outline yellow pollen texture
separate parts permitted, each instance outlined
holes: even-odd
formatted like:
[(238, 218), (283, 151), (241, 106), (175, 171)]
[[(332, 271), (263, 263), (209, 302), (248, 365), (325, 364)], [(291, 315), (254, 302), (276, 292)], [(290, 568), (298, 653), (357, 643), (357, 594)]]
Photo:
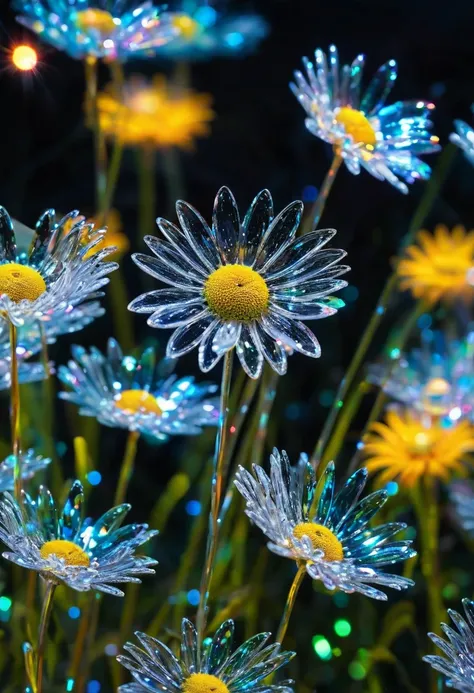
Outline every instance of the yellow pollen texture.
[(112, 15), (108, 12), (104, 10), (96, 8), (91, 8), (77, 12), (76, 23), (79, 29), (83, 31), (92, 30), (96, 30), (103, 34), (110, 34), (116, 27)]
[(182, 36), (188, 40), (193, 38), (197, 32), (199, 25), (193, 18), (186, 14), (182, 14), (175, 17), (172, 22), (173, 27), (179, 30)]
[(183, 693), (229, 693), (228, 687), (218, 678), (212, 675), (201, 673), (195, 673), (188, 677), (183, 683), (182, 688)]
[(89, 567), (90, 565), (90, 558), (81, 548), (72, 542), (65, 540), (52, 540), (45, 543), (40, 550), (40, 554), (43, 559), (46, 559), (54, 555), (59, 558), (63, 559), (68, 566)]
[(260, 275), (249, 267), (238, 265), (227, 265), (219, 268), (208, 277), (204, 289), (204, 296), (211, 311), (224, 321), (248, 322), (260, 319), (267, 311), (269, 299), (269, 291), (265, 281)]
[(30, 301), (34, 301), (46, 291), (46, 284), (39, 272), (30, 267), (16, 263), (8, 263), (0, 266), (0, 294), (7, 294), (13, 302), (18, 302), (25, 299)]
[(332, 531), (326, 527), (316, 523), (304, 522), (295, 526), (293, 532), (294, 537), (301, 540), (305, 536), (309, 537), (313, 545), (313, 549), (318, 549), (324, 551), (324, 557), (326, 561), (339, 561), (344, 558), (344, 554), (342, 545)]
[(148, 413), (152, 413), (158, 415), (162, 415), (162, 410), (159, 406), (155, 398), (149, 392), (142, 390), (125, 390), (115, 402), (117, 407), (125, 411), (135, 413), (141, 412)]
[(346, 133), (352, 136), (354, 143), (374, 146), (376, 143), (376, 134), (370, 123), (364, 114), (360, 111), (347, 107), (341, 107), (336, 115), (336, 122), (344, 126)]

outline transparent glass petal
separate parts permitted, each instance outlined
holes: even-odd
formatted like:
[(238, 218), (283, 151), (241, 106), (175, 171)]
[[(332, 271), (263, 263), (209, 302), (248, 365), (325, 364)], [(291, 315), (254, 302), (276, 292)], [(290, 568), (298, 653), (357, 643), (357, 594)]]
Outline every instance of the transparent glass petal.
[(257, 379), (261, 373), (263, 365), (263, 356), (249, 326), (243, 323), (239, 340), (237, 344), (236, 351), (242, 366), (245, 371), (250, 378)]
[(151, 315), (147, 322), (150, 327), (159, 328), (171, 328), (183, 325), (200, 318), (208, 314), (208, 309), (201, 300), (200, 302), (188, 303), (184, 305), (180, 303), (166, 305), (159, 308)]
[(321, 349), (318, 341), (314, 335), (304, 324), (297, 320), (290, 319), (273, 311), (262, 317), (262, 325), (266, 332), (275, 339), (280, 341), (284, 345), (313, 358), (319, 358), (321, 354)]
[(211, 314), (207, 315), (193, 322), (178, 328), (171, 337), (167, 345), (167, 349), (166, 353), (169, 358), (176, 358), (183, 355), (198, 345), (203, 338), (207, 329), (215, 322)]
[(251, 326), (251, 329), (254, 340), (264, 357), (273, 369), (280, 375), (284, 375), (287, 370), (287, 355), (285, 349), (261, 327), (258, 322)]
[(242, 264), (250, 266), (254, 264), (259, 246), (264, 233), (269, 226), (273, 217), (273, 204), (271, 195), (268, 190), (263, 190), (254, 199), (246, 215), (240, 230), (239, 245), (239, 260)]
[(221, 264), (219, 255), (212, 232), (207, 224), (199, 212), (186, 202), (178, 201), (176, 204), (176, 209), (179, 221), (189, 243), (202, 258), (208, 269), (212, 272)]
[(239, 251), (238, 243), (240, 232), (240, 222), (238, 209), (235, 199), (230, 190), (226, 187), (222, 187), (218, 192), (215, 200), (213, 214), (213, 233), (216, 240), (221, 259), (224, 264), (234, 264), (238, 261)]
[(386, 99), (394, 85), (397, 75), (397, 64), (395, 60), (390, 60), (379, 68), (369, 84), (361, 101), (360, 110), (369, 116), (373, 115), (379, 109), (384, 105)]
[(285, 209), (281, 211), (268, 228), (263, 237), (257, 252), (254, 268), (257, 271), (264, 273), (267, 269), (284, 251), (288, 245), (293, 239), (300, 224), (301, 218), (303, 211), (303, 203), (299, 201), (291, 202)]
[(143, 314), (155, 312), (160, 307), (169, 304), (191, 304), (195, 302), (201, 290), (197, 288), (193, 291), (186, 291), (182, 289), (160, 289), (142, 294), (130, 302), (128, 309), (134, 312)]
[(165, 261), (161, 261), (157, 258), (141, 254), (133, 254), (132, 258), (135, 264), (148, 274), (157, 279), (176, 288), (178, 287), (187, 290), (200, 289), (203, 283), (201, 277), (194, 273), (184, 274), (172, 265), (168, 265)]

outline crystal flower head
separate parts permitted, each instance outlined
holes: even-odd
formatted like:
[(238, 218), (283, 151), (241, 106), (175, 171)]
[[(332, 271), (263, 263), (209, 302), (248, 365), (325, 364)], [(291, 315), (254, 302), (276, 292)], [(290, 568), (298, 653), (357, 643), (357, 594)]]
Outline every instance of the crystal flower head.
[(242, 223), (233, 194), (224, 186), (217, 194), (211, 228), (190, 204), (178, 200), (176, 207), (181, 229), (162, 218), (156, 221), (166, 241), (149, 236), (144, 239), (156, 257), (139, 254), (132, 256), (136, 264), (147, 273), (172, 287), (145, 293), (131, 302), (128, 309), (141, 313), (152, 313), (147, 324), (157, 328), (176, 328), (167, 345), (167, 356), (176, 359), (199, 345), (199, 364), (202, 371), (209, 372), (224, 354), (235, 347), (243, 368), (251, 378), (259, 378), (265, 359), (280, 376), (287, 371), (287, 350), (295, 350), (317, 359), (321, 353), (319, 342), (302, 321), (329, 317), (345, 304), (329, 295), (348, 285), (340, 276), (350, 268), (336, 264), (347, 254), (342, 250), (322, 247), (336, 234), (334, 230), (317, 230), (295, 239), (304, 206), (298, 201), (292, 203), (273, 219), (272, 198), (266, 189), (256, 196)]
[(379, 600), (387, 600), (387, 595), (372, 585), (379, 585), (401, 590), (414, 584), (410, 579), (383, 572), (385, 567), (414, 556), (416, 552), (411, 547), (411, 541), (390, 541), (393, 536), (407, 527), (404, 523), (392, 523), (376, 526), (369, 526), (370, 521), (387, 500), (386, 491), (377, 491), (359, 500), (367, 479), (367, 471), (361, 468), (351, 476), (339, 492), (335, 495), (335, 467), (331, 462), (316, 485), (314, 471), (304, 454), (293, 469), (286, 454), (275, 449), (270, 458), (270, 476), (258, 465), (253, 465), (253, 475), (242, 467), (238, 470), (234, 483), (246, 501), (246, 514), (269, 539), (268, 548), (276, 554), (305, 564), (307, 573), (314, 579), (321, 580), (328, 590), (338, 589), (348, 593), (357, 592)]
[(35, 500), (23, 491), (20, 504), (7, 492), (0, 501), (0, 539), (10, 550), (3, 553), (3, 557), (25, 568), (39, 572), (43, 578), (58, 584), (63, 583), (78, 591), (96, 590), (117, 596), (123, 596), (123, 592), (113, 584), (130, 582), (141, 583), (137, 575), (154, 574), (155, 559), (135, 555), (136, 549), (157, 534), (144, 524), (121, 525), (131, 506), (125, 503), (111, 509), (95, 522), (91, 519), (82, 519), (81, 508), (84, 499), (82, 485), (77, 480), (72, 486), (63, 509), (58, 508), (49, 490), (42, 486)]
[(461, 149), (470, 163), (474, 166), (474, 131), (466, 122), (459, 120), (455, 120), (454, 124), (456, 132), (450, 135), (450, 141)]
[(468, 454), (474, 452), (474, 427), (469, 421), (460, 421), (448, 427), (437, 417), (432, 417), (409, 410), (400, 412), (389, 410), (384, 422), (375, 422), (370, 425), (368, 432), (364, 437), (363, 452), (367, 458), (366, 467), (369, 472), (378, 474), (377, 483), (382, 486), (393, 480), (397, 480), (403, 487), (412, 488), (423, 479), (436, 479), (447, 483), (453, 475), (463, 475)]
[(474, 689), (474, 602), (463, 598), (462, 603), (464, 608), (465, 618), (454, 610), (448, 608), (448, 613), (455, 627), (453, 628), (444, 623), (440, 624), (447, 640), (433, 633), (428, 634), (435, 645), (440, 648), (445, 656), (431, 655), (422, 658), (435, 669), (446, 676), (446, 685), (464, 693), (473, 693)]
[(153, 54), (177, 33), (169, 24), (164, 25), (160, 16), (161, 9), (151, 0), (73, 0), (14, 0), (14, 6), (21, 14), (16, 18), (21, 24), (40, 36), (43, 40), (75, 59), (96, 58), (118, 59), (122, 61), (129, 58), (148, 57)]
[(170, 362), (165, 360), (157, 365), (155, 349), (146, 348), (138, 357), (124, 356), (118, 342), (109, 338), (106, 356), (94, 347), (90, 351), (75, 345), (72, 351), (74, 359), (68, 365), (59, 367), (58, 377), (70, 391), (61, 393), (61, 398), (79, 406), (81, 415), (95, 417), (103, 425), (137, 431), (163, 441), (173, 435), (198, 435), (204, 426), (217, 425), (219, 414), (219, 399), (213, 396), (218, 388), (212, 384), (196, 384), (193, 377), (178, 378), (174, 375), (169, 375)]
[(474, 538), (474, 484), (464, 479), (462, 480), (457, 480), (450, 484), (448, 491), (449, 491), (450, 507), (458, 524)]
[(432, 126), (430, 119), (434, 104), (423, 101), (400, 101), (390, 105), (384, 105), (397, 77), (397, 64), (393, 59), (381, 66), (363, 93), (361, 87), (365, 57), (358, 55), (351, 65), (340, 65), (336, 46), (331, 45), (328, 57), (320, 48), (316, 49), (314, 63), (307, 58), (302, 58), (306, 76), (300, 71), (295, 71), (295, 82), (290, 85), (293, 92), (307, 114), (306, 127), (313, 135), (331, 144), (344, 159), (345, 164), (351, 173), (358, 175), (362, 166), (378, 180), (386, 180), (403, 193), (409, 192), (406, 183), (412, 183), (418, 179), (429, 179), (431, 168), (418, 156), (439, 151), (438, 138), (429, 134)]
[[(51, 460), (36, 454), (32, 448), (21, 454), (21, 471), (23, 480), (29, 480), (33, 478), (37, 472), (42, 471), (50, 464)], [(15, 457), (12, 454), (0, 462), (0, 492), (13, 490), (14, 486), (14, 475)]]
[(86, 257), (90, 250), (102, 242), (103, 232), (82, 221), (76, 224), (69, 233), (65, 233), (65, 225), (77, 216), (79, 212), (72, 212), (56, 225), (54, 221), (54, 210), (49, 210), (42, 215), (36, 225), (36, 232), (29, 252), (18, 251), (12, 221), (4, 208), (0, 208), (0, 314), (16, 326), (38, 321), (54, 321), (55, 315), (64, 318), (65, 313), (86, 301), (102, 295), (99, 289), (109, 282), (106, 275), (118, 267), (115, 263), (104, 262), (105, 258), (113, 251), (108, 247), (90, 257)]
[(198, 644), (198, 635), (195, 627), (188, 619), (182, 619), (180, 658), (176, 657), (168, 647), (158, 640), (143, 633), (135, 633), (141, 647), (128, 643), (123, 647), (128, 654), (117, 657), (118, 661), (130, 671), (136, 683), (119, 687), (119, 693), (141, 693), (147, 691), (159, 691), (165, 693), (234, 693), (293, 693), (293, 681), (282, 681), (274, 685), (264, 681), (267, 677), (285, 665), (295, 656), (294, 652), (281, 651), (280, 643), (268, 644), (272, 633), (261, 633), (252, 637), (232, 652), (235, 625), (232, 620), (224, 621), (208, 644)]
[(386, 393), (396, 400), (416, 410), (435, 416), (448, 417), (448, 421), (454, 422), (463, 419), (474, 420), (474, 333), (469, 333), (463, 340), (452, 340), (442, 333), (429, 331), (429, 336), (422, 331), (421, 336), (422, 342), (421, 347), (401, 355), (395, 362), (382, 364), (374, 364), (369, 367), (367, 380), (382, 387)]
[(160, 56), (175, 60), (199, 60), (206, 59), (216, 56), (242, 57), (255, 49), (261, 40), (265, 38), (268, 32), (267, 22), (257, 14), (228, 14), (223, 10), (219, 10), (202, 0), (192, 3), (191, 11), (187, 11), (189, 3), (183, 2), (183, 9), (164, 13), (161, 18), (163, 25), (174, 36), (170, 41), (166, 42), (160, 50)]

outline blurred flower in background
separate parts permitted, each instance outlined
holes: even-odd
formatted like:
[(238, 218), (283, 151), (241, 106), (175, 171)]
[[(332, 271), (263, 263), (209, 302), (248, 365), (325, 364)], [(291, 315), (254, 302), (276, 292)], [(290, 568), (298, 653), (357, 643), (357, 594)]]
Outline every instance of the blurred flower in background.
[(363, 453), (367, 456), (366, 467), (369, 473), (378, 473), (377, 482), (381, 487), (396, 479), (404, 487), (412, 488), (420, 479), (437, 479), (447, 482), (454, 475), (461, 475), (465, 473), (466, 454), (474, 452), (474, 428), (468, 421), (461, 421), (449, 428), (443, 426), (439, 419), (421, 415), (415, 412), (401, 412), (389, 411), (384, 422), (372, 422), (364, 439)]
[[(121, 216), (118, 210), (112, 209), (107, 212), (104, 239), (101, 247), (112, 249), (110, 259), (118, 262), (130, 249), (130, 240), (127, 235), (123, 232)], [(88, 222), (100, 227), (100, 221), (93, 218)], [(96, 247), (90, 250), (88, 256), (91, 256), (101, 249)]]
[(467, 232), (463, 226), (455, 226), (450, 232), (445, 225), (437, 225), (433, 234), (425, 230), (421, 230), (416, 237), (417, 244), (412, 244), (406, 248), (404, 257), (397, 263), (397, 271), (400, 281), (400, 290), (409, 290), (415, 298), (424, 300), (432, 304), (442, 299), (449, 301), (460, 299), (470, 303), (474, 297), (474, 231)]
[(336, 154), (340, 155), (351, 173), (359, 175), (361, 166), (379, 180), (386, 180), (403, 193), (408, 193), (408, 187), (400, 178), (410, 184), (419, 179), (429, 179), (431, 172), (430, 167), (417, 157), (423, 154), (430, 154), (439, 150), (439, 138), (430, 134), (432, 125), (430, 117), (435, 105), (424, 101), (413, 101), (399, 102), (386, 106), (385, 102), (397, 78), (397, 64), (393, 59), (380, 67), (365, 91), (361, 94), (361, 85), (365, 58), (361, 54), (349, 65), (340, 66), (336, 45), (330, 45), (328, 57), (319, 47), (315, 52), (315, 64), (306, 57), (303, 61), (307, 76), (299, 71), (295, 71), (295, 82), (290, 85), (294, 94), (307, 113), (306, 127), (315, 136), (331, 144)]
[(246, 514), (269, 539), (268, 548), (278, 555), (306, 564), (306, 572), (314, 579), (321, 580), (327, 589), (344, 591), (348, 593), (358, 592), (372, 598), (386, 600), (388, 596), (371, 585), (382, 585), (398, 590), (404, 589), (414, 584), (410, 579), (383, 572), (383, 568), (416, 555), (410, 540), (390, 542), (391, 537), (407, 527), (402, 522), (369, 527), (370, 522), (376, 513), (385, 503), (388, 497), (385, 491), (377, 491), (359, 501), (367, 479), (367, 471), (361, 468), (351, 476), (339, 492), (335, 495), (335, 466), (331, 461), (317, 484), (314, 471), (306, 456), (302, 455), (297, 466), (292, 469), (286, 452), (274, 449), (270, 459), (270, 477), (259, 465), (253, 465), (253, 475), (240, 466), (235, 479), (236, 486), (246, 501)]
[[(29, 480), (33, 478), (37, 472), (44, 470), (51, 463), (51, 459), (45, 458), (37, 454), (33, 449), (29, 449), (21, 454), (21, 462), (20, 467), (23, 480)], [(0, 492), (11, 491), (14, 486), (15, 455), (10, 455), (0, 463)]]
[(164, 12), (161, 18), (165, 31), (165, 35), (172, 35), (172, 39), (164, 42), (159, 54), (169, 59), (182, 60), (196, 60), (210, 58), (217, 55), (240, 57), (252, 51), (268, 33), (268, 24), (261, 16), (249, 13), (235, 14), (226, 12), (225, 3), (220, 3), (219, 8), (204, 0), (182, 0), (168, 5), (169, 11)]
[(179, 33), (170, 22), (162, 23), (159, 7), (150, 0), (129, 2), (125, 4), (122, 0), (33, 0), (15, 0), (13, 6), (21, 14), (16, 18), (21, 24), (37, 34), (45, 41), (76, 59), (91, 58), (101, 58), (125, 60), (129, 58), (152, 57), (161, 46)]
[(158, 562), (150, 558), (135, 555), (136, 549), (159, 533), (154, 530), (148, 530), (148, 525), (142, 524), (121, 525), (132, 506), (125, 504), (114, 507), (94, 522), (91, 518), (83, 519), (82, 508), (84, 497), (82, 485), (75, 480), (62, 508), (58, 508), (49, 490), (41, 485), (37, 499), (23, 492), (19, 503), (7, 492), (0, 501), (0, 538), (10, 551), (3, 552), (3, 557), (22, 567), (39, 572), (46, 581), (61, 582), (78, 591), (96, 590), (117, 596), (125, 596), (121, 590), (113, 586), (114, 583), (141, 582), (137, 575), (154, 574), (153, 566)]
[(453, 340), (443, 333), (430, 331), (428, 336), (422, 330), (421, 334), (422, 346), (406, 354), (401, 354), (396, 361), (382, 364), (373, 364), (369, 366), (367, 380), (380, 386), (392, 398), (416, 410), (437, 416), (447, 416), (453, 422), (463, 418), (472, 420), (474, 416), (474, 333), (470, 332), (463, 340)]
[(474, 131), (466, 122), (459, 120), (455, 120), (454, 124), (456, 132), (450, 135), (450, 140), (456, 145), (461, 148), (469, 162), (474, 166)]
[(458, 480), (449, 485), (449, 496), (451, 504), (451, 508), (454, 512), (457, 523), (474, 538), (474, 486), (472, 481), (462, 480)]
[(198, 94), (190, 90), (168, 85), (164, 76), (156, 75), (150, 82), (139, 76), (133, 76), (127, 80), (123, 88), (123, 93), (119, 99), (115, 88), (111, 85), (98, 95), (97, 105), (101, 130), (106, 136), (117, 139), (127, 146), (158, 148), (175, 147), (186, 149), (191, 148), (196, 138), (208, 135), (210, 131), (209, 123), (215, 117), (211, 107), (211, 97), (206, 94)]
[(166, 360), (157, 364), (155, 350), (151, 348), (146, 349), (136, 358), (124, 355), (115, 339), (109, 339), (106, 356), (94, 347), (89, 351), (75, 345), (72, 350), (74, 360), (59, 368), (58, 377), (70, 391), (61, 393), (60, 397), (79, 406), (81, 415), (94, 417), (104, 425), (126, 429), (151, 436), (158, 440), (165, 440), (171, 435), (198, 435), (204, 426), (217, 425), (219, 413), (219, 400), (213, 396), (218, 388), (212, 384), (196, 384), (193, 377), (178, 378), (174, 375), (169, 376), (170, 361)]

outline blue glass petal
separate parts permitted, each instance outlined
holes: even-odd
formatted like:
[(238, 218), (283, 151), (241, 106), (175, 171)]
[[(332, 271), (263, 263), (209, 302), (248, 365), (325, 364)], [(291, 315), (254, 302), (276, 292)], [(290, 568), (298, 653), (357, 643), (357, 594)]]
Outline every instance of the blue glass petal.
[(334, 462), (329, 462), (322, 476), (318, 482), (316, 489), (317, 507), (316, 515), (312, 521), (324, 525), (327, 521), (330, 514), (334, 495), (335, 481), (335, 467)]
[(392, 88), (397, 77), (397, 64), (395, 60), (390, 60), (379, 68), (369, 84), (361, 102), (360, 110), (369, 116), (377, 112), (378, 109), (382, 107), (386, 99)]
[(344, 520), (347, 514), (358, 500), (367, 480), (368, 473), (365, 468), (361, 468), (354, 473), (347, 481), (337, 495), (329, 521), (331, 526), (337, 531)]
[(77, 480), (72, 485), (62, 511), (60, 523), (61, 537), (66, 540), (73, 541), (76, 537), (80, 528), (82, 517), (82, 504), (84, 500), (84, 496), (82, 484)]

